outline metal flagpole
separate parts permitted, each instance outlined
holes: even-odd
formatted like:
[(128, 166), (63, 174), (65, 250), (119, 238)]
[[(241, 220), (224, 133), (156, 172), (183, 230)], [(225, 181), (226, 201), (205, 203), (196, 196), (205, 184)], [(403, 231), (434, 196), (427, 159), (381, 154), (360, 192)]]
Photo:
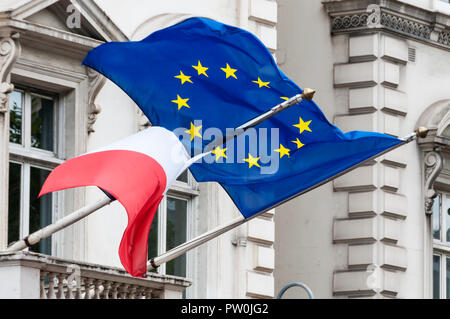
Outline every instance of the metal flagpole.
[[(41, 240), (61, 230), (86, 217), (101, 208), (111, 203), (113, 200), (108, 197), (94, 204), (86, 206), (54, 223), (47, 226), (35, 232), (16, 242), (7, 248), (6, 251), (19, 251), (37, 243)], [(227, 137), (228, 139), (233, 138), (243, 133), (247, 129), (252, 127), (297, 103), (300, 103), (303, 99), (310, 100), (313, 98), (315, 91), (311, 89), (305, 88), (303, 92), (275, 106), (263, 114), (245, 123), (237, 128), (235, 135)]]
[(82, 219), (101, 208), (111, 203), (113, 200), (107, 197), (93, 204), (84, 207), (68, 215), (54, 223), (47, 226), (35, 232), (16, 242), (7, 248), (6, 251), (19, 251), (31, 246), (37, 243), (41, 240), (50, 236), (56, 232), (68, 226), (69, 226)]
[(226, 224), (215, 228), (168, 251), (160, 255), (149, 260), (147, 264), (147, 272), (158, 267), (162, 264), (167, 262), (208, 241), (211, 240), (224, 233), (249, 221), (254, 218), (290, 200), (314, 189), (340, 176), (349, 172), (381, 155), (393, 150), (414, 140), (418, 137), (425, 138), (428, 132), (428, 129), (420, 126), (416, 131), (402, 138), (402, 142), (376, 155), (369, 158), (364, 161), (330, 177), (327, 179), (281, 202), (276, 205), (258, 213), (246, 219), (242, 216), (233, 220)]

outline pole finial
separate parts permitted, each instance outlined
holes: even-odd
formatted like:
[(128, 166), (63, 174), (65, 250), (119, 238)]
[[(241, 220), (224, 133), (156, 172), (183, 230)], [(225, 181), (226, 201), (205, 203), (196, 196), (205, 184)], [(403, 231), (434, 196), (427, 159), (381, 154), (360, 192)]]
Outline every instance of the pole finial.
[(429, 129), (425, 127), (419, 127), (416, 131), (416, 133), (417, 137), (424, 138), (426, 137), (429, 131)]
[(303, 99), (310, 100), (312, 99), (315, 93), (315, 90), (309, 88), (305, 88), (303, 91), (302, 96)]

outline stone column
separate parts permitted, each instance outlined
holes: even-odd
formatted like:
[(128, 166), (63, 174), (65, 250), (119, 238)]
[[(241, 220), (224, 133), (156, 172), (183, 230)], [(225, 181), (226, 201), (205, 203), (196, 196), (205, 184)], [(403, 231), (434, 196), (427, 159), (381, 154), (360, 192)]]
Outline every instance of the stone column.
[[(246, 265), (244, 265), (245, 275), (240, 278), (245, 280), (245, 297), (258, 298), (271, 298), (275, 297), (275, 282), (273, 273), (275, 265), (275, 252), (274, 248), (275, 234), (275, 224), (274, 220), (275, 208), (258, 217), (248, 222), (246, 228), (241, 228), (241, 232), (236, 231), (236, 237), (235, 246), (239, 249), (245, 249), (245, 261)], [(273, 0), (241, 0), (240, 4), (239, 21), (240, 27), (249, 31), (256, 35), (264, 44), (275, 57), (277, 46), (277, 2)]]
[(8, 187), (9, 167), (8, 163), (9, 157), (9, 152), (8, 148), (9, 144), (9, 93), (13, 92), (14, 86), (10, 82), (10, 72), (13, 65), (20, 53), (19, 34), (15, 33), (8, 37), (0, 38), (0, 251), (6, 248), (7, 244), (8, 209)]

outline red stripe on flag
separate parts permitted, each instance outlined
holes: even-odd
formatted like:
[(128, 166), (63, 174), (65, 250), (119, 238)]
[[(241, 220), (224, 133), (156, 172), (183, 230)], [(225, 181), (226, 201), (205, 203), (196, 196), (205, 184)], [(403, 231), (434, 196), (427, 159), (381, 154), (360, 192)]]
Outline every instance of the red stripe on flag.
[(161, 165), (155, 160), (147, 155), (137, 152), (125, 150), (113, 150), (87, 154), (69, 160), (55, 168), (50, 174), (44, 184), (39, 195), (74, 187), (87, 186), (96, 186), (106, 191), (115, 197), (126, 209), (128, 216), (128, 224), (122, 237), (119, 249), (119, 254), (123, 267), (133, 276), (143, 277), (146, 273), (148, 233), (153, 219), (166, 187), (166, 175)]

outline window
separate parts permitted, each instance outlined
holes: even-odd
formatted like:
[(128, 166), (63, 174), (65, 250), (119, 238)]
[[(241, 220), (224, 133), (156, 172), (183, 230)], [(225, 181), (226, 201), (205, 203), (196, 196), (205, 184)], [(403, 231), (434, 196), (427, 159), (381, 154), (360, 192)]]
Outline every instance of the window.
[[(8, 240), (9, 244), (51, 223), (56, 204), (55, 195), (48, 194), (38, 198), (41, 187), (51, 170), (59, 164), (63, 162), (58, 155), (58, 144), (61, 133), (59, 127), (59, 120), (60, 111), (57, 96), (51, 94), (24, 89), (16, 89), (10, 95), (10, 122), (9, 139), (10, 143), (9, 184), (8, 229)], [(52, 253), (52, 241), (49, 237), (29, 249), (33, 251), (48, 254)]]
[[(161, 203), (155, 216), (149, 233), (148, 250), (148, 255), (149, 259), (157, 256), (185, 242), (189, 239), (190, 227), (191, 223), (194, 199), (198, 192), (195, 185), (195, 181), (187, 170), (180, 175)], [(153, 271), (163, 274), (187, 277), (189, 272), (189, 267), (188, 256), (184, 254), (165, 264), (161, 265), (158, 269)]]
[(450, 299), (450, 194), (443, 193), (439, 193), (434, 201), (433, 208), (432, 222), (433, 226), (433, 299)]

